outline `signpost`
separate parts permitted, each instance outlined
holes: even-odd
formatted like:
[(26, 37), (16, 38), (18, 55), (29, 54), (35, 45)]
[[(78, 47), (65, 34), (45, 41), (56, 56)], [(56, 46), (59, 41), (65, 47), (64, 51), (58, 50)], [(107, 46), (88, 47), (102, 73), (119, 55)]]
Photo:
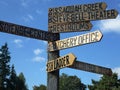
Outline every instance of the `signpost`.
[(65, 23), (53, 24), (49, 24), (49, 31), (53, 33), (57, 33), (68, 32), (73, 32), (86, 31), (91, 29), (92, 28), (92, 24), (88, 21), (84, 22), (85, 21), (81, 22), (77, 22), (75, 23), (69, 22), (71, 23)]
[(46, 71), (49, 72), (55, 71), (55, 70), (63, 68), (69, 66), (71, 66), (74, 62), (76, 58), (71, 52), (70, 54), (60, 57), (54, 60), (52, 60), (48, 62), (47, 63), (47, 67)]
[(98, 30), (96, 31), (81, 35), (68, 38), (61, 40), (56, 41), (54, 42), (50, 42), (48, 46), (48, 51), (54, 51), (68, 48), (82, 45), (96, 42), (100, 41), (102, 37), (102, 33)]
[(52, 41), (57, 40), (56, 37), (57, 39), (57, 34), (49, 33), (51, 32), (44, 31), (37, 29), (32, 28), (23, 26), (10, 23), (2, 21), (0, 21), (0, 32), (3, 32), (17, 35), (22, 36), (28, 37), (31, 38), (43, 40), (48, 41)]
[(17, 35), (22, 36), (48, 41), (48, 61), (46, 66), (47, 66), (47, 90), (59, 90), (59, 69), (66, 67), (77, 69), (100, 74), (112, 75), (112, 72), (110, 68), (103, 67), (91, 64), (85, 63), (86, 62), (75, 61), (76, 57), (71, 53), (62, 57), (59, 57), (59, 50), (60, 50), (73, 47), (82, 45), (96, 42), (100, 41), (103, 35), (102, 34), (99, 30), (85, 34), (68, 38), (61, 40), (60, 39), (60, 34), (58, 33), (67, 32), (73, 32), (90, 30), (92, 27), (92, 23), (91, 25), (90, 21), (93, 20), (113, 19), (117, 17), (118, 13), (115, 9), (107, 10), (105, 10), (107, 6), (106, 3), (102, 2), (99, 3), (87, 4), (79, 5), (75, 5), (62, 7), (52, 8), (49, 9), (48, 18), (48, 32), (46, 31), (41, 30), (23, 26), (10, 23), (2, 21), (0, 21), (0, 32), (3, 32)]
[[(47, 73), (47, 90), (59, 90), (59, 70), (55, 70), (54, 72)], [(59, 57), (59, 51), (56, 51), (52, 52), (48, 52), (48, 61), (54, 60)], [(59, 41), (59, 37), (57, 38)], [(57, 35), (59, 36), (59, 34)], [(48, 41), (48, 43), (49, 43), (49, 42)]]
[(78, 70), (82, 70), (95, 73), (108, 75), (112, 75), (112, 70), (109, 68), (104, 67), (91, 64), (79, 61), (75, 61), (73, 65), (71, 66), (69, 66), (69, 68), (78, 69)]

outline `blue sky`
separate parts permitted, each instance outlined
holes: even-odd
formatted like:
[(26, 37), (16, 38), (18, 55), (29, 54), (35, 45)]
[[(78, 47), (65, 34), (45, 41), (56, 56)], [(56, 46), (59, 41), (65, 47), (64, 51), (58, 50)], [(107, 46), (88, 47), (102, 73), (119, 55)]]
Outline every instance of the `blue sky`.
[[(76, 47), (67, 49), (65, 50), (61, 50), (60, 53), (61, 56), (65, 55), (71, 52), (72, 53), (77, 57), (77, 60), (83, 61), (85, 62), (94, 64), (111, 68), (115, 73), (116, 71), (120, 77), (120, 15), (118, 15), (116, 19), (102, 20), (90, 21), (93, 25), (92, 29), (89, 31), (84, 32), (64, 33), (61, 34), (61, 39), (67, 38), (85, 33), (91, 32), (95, 30), (99, 30), (103, 33), (103, 37), (101, 41), (99, 42), (81, 46)], [(98, 2), (106, 2), (107, 6), (107, 9), (116, 9), (119, 13), (120, 11), (120, 0), (113, 0), (115, 1), (109, 0), (0, 0), (0, 20), (26, 26), (36, 28), (43, 30), (48, 30), (48, 8), (62, 6), (66, 6), (80, 4), (84, 4)], [(32, 90), (33, 85), (47, 84), (47, 74), (45, 68), (46, 68), (47, 56), (47, 42), (39, 40), (33, 39), (28, 38), (14, 35), (3, 33), (0, 32), (0, 46), (2, 46), (6, 41), (8, 44), (9, 50), (11, 54), (11, 64), (14, 64), (17, 74), (21, 72), (23, 72), (26, 78), (26, 81), (30, 90)], [(82, 82), (86, 84), (91, 84), (91, 79), (99, 80), (99, 79), (101, 75), (87, 72), (73, 69), (65, 68), (60, 70), (60, 74), (65, 73), (69, 75), (75, 75), (81, 78)]]

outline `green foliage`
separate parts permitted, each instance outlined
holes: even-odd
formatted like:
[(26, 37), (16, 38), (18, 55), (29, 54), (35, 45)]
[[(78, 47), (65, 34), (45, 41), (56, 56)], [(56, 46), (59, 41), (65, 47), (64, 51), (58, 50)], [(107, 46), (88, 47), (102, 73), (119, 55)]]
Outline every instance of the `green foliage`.
[(17, 86), (17, 77), (16, 72), (14, 68), (14, 65), (12, 65), (12, 69), (11, 69), (9, 81), (11, 81), (9, 83), (9, 87), (11, 90), (15, 90), (15, 89)]
[[(60, 77), (59, 80), (59, 90), (85, 90), (86, 88), (86, 87), (82, 82), (81, 84), (81, 80), (76, 76), (69, 76), (63, 73)], [(45, 85), (41, 85), (39, 86), (35, 86), (34, 85), (33, 90), (47, 90), (46, 86)]]
[(1, 47), (0, 52), (0, 89), (6, 89), (8, 84), (8, 77), (10, 74), (10, 65), (9, 67), (10, 59), (10, 54), (8, 50), (7, 43)]
[(118, 78), (117, 74), (114, 73), (112, 76), (103, 75), (103, 77), (101, 77), (100, 81), (98, 81), (92, 80), (92, 85), (88, 85), (89, 90), (120, 90), (120, 80), (118, 80)]
[(35, 86), (34, 85), (33, 90), (46, 90), (46, 86), (45, 85), (41, 85), (39, 86)]
[(27, 87), (25, 78), (23, 73), (20, 73), (17, 79), (17, 90), (28, 90)]
[(62, 90), (85, 90), (86, 86), (82, 83), (81, 84), (81, 80), (76, 76), (69, 76), (63, 73), (60, 77), (59, 82), (60, 82), (59, 85), (59, 89)]
[(14, 66), (13, 64), (11, 69), (10, 66), (10, 58), (11, 60), (10, 54), (8, 50), (8, 48), (7, 43), (1, 47), (0, 50), (0, 90), (28, 90), (26, 85), (25, 82), (25, 78), (23, 74), (24, 73), (20, 73), (19, 77), (18, 75), (17, 77), (16, 72), (14, 68)]

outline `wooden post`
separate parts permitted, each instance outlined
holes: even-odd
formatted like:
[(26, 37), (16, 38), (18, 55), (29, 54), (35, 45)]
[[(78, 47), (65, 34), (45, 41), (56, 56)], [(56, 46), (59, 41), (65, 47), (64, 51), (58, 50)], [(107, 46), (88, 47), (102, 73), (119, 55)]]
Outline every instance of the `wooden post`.
[[(47, 73), (47, 90), (59, 90), (59, 70), (54, 71), (49, 73)], [(48, 61), (53, 60), (54, 60), (59, 57), (59, 51), (54, 51), (52, 52), (48, 52)], [(59, 33), (57, 39), (55, 36), (56, 40), (57, 40), (61, 39), (60, 38)], [(49, 42), (48, 41), (48, 43), (49, 43)]]

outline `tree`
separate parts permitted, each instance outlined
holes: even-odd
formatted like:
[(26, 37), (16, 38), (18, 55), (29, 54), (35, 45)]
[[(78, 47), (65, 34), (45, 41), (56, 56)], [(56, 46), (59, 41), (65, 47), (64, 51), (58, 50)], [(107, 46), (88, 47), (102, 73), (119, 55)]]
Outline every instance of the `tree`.
[(111, 76), (103, 75), (103, 77), (101, 77), (100, 81), (98, 81), (92, 80), (92, 85), (88, 85), (89, 90), (120, 90), (120, 80), (118, 78), (117, 74), (115, 73)]
[(60, 77), (59, 82), (60, 82), (59, 85), (59, 89), (62, 90), (85, 90), (86, 86), (82, 83), (81, 84), (81, 80), (76, 76), (69, 76), (63, 73)]
[(45, 85), (41, 85), (39, 86), (35, 86), (34, 85), (33, 90), (46, 90), (46, 86)]
[(26, 81), (24, 76), (23, 73), (20, 73), (18, 77), (16, 74), (16, 72), (14, 68), (14, 66), (13, 64), (11, 69), (10, 66), (10, 58), (11, 60), (10, 54), (8, 50), (8, 46), (6, 42), (5, 45), (3, 45), (0, 49), (0, 90), (28, 90), (27, 87), (26, 82), (25, 84)]
[(17, 86), (17, 78), (18, 78), (16, 74), (16, 72), (14, 68), (14, 65), (12, 65), (11, 72), (10, 72), (9, 85), (9, 89), (12, 90), (16, 90)]
[(14, 65), (12, 65), (11, 73), (10, 76), (9, 81), (9, 85), (8, 90), (28, 90), (26, 83), (26, 81), (23, 73), (20, 73), (18, 77), (16, 74), (16, 72), (14, 68)]
[(4, 43), (6, 44), (2, 46), (0, 50), (0, 90), (5, 90), (8, 86), (8, 80), (9, 82), (8, 78), (10, 74), (10, 67), (9, 62), (10, 64), (10, 60), (11, 56), (10, 58), (10, 52), (9, 54), (7, 43)]
[(20, 73), (17, 79), (17, 88), (16, 86), (17, 90), (28, 90), (26, 83), (26, 81), (23, 73)]

